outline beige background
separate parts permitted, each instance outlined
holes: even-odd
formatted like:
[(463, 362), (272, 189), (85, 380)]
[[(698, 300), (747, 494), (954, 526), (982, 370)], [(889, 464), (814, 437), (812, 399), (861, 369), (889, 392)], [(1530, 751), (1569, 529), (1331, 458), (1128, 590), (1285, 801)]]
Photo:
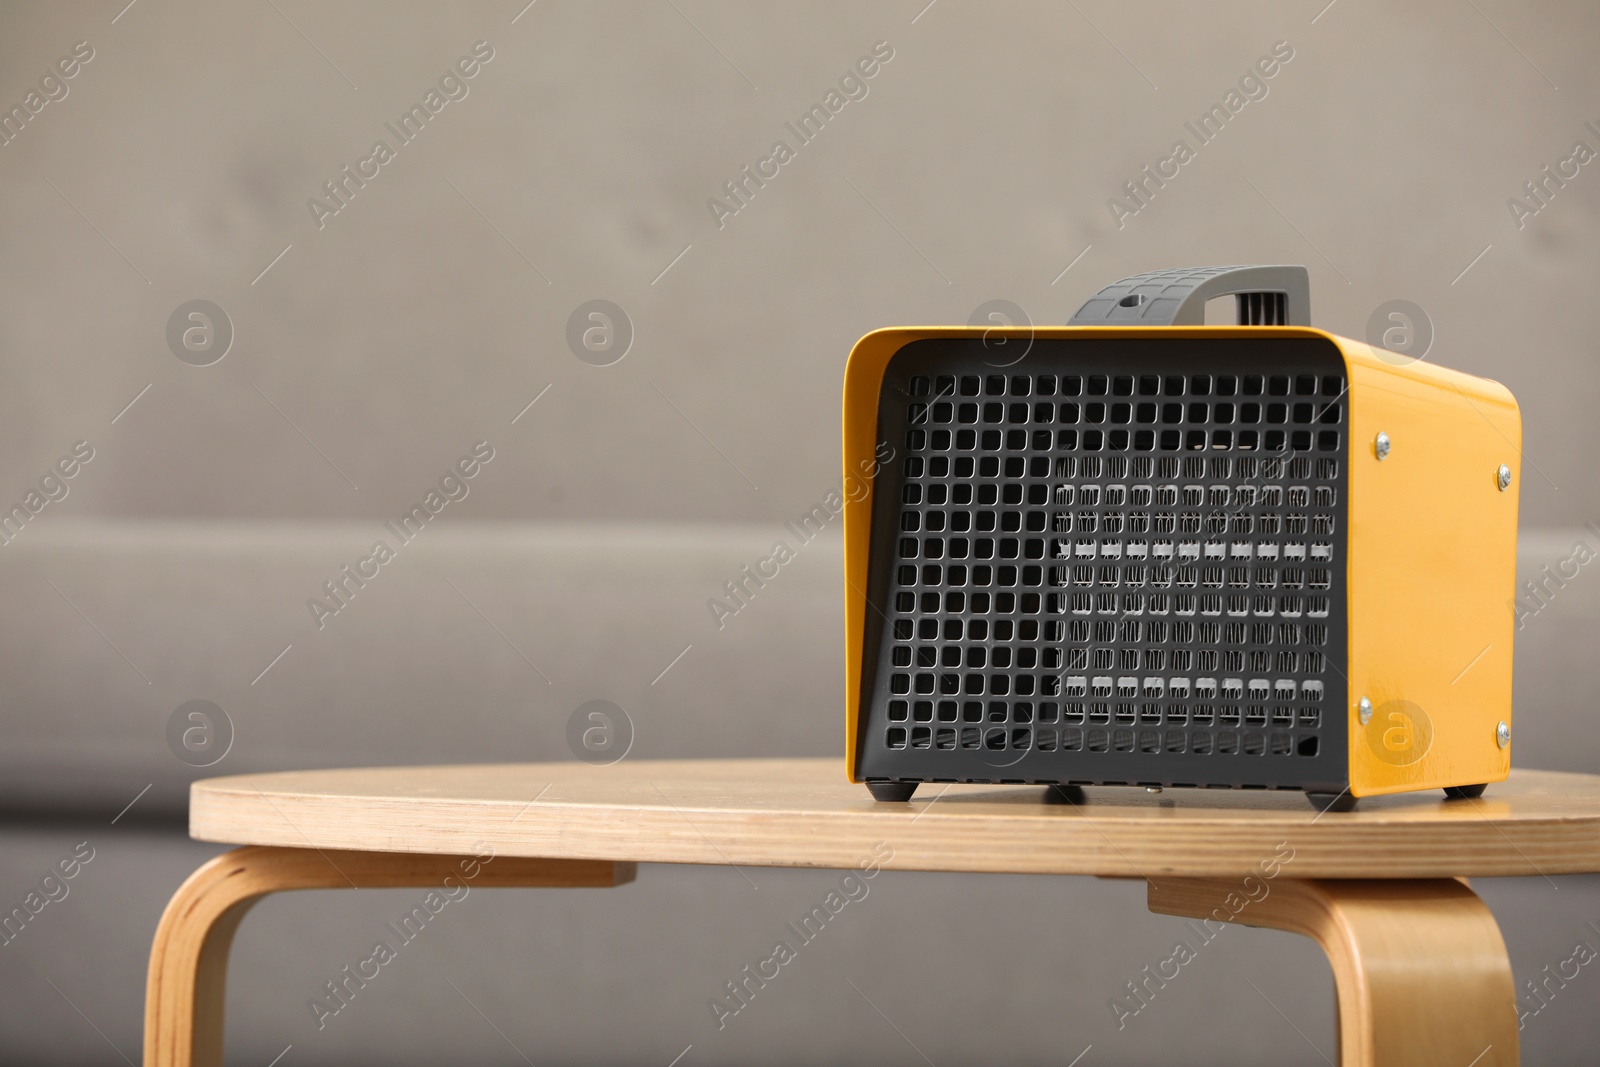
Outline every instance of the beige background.
[[(12, 906), (79, 839), (101, 850), (72, 893), (0, 953), (0, 1059), (83, 1065), (137, 1056), (144, 958), (162, 902), (209, 849), (182, 839), (184, 788), (195, 775), (317, 765), (567, 758), (566, 720), (586, 699), (616, 700), (637, 729), (631, 758), (835, 754), (841, 737), (840, 545), (830, 532), (721, 631), (704, 603), (838, 482), (839, 397), (845, 354), (859, 335), (880, 325), (965, 321), (985, 300), (1013, 300), (1037, 323), (1061, 323), (1099, 286), (1140, 270), (1204, 263), (1307, 263), (1315, 324), (1364, 340), (1373, 310), (1399, 298), (1422, 306), (1437, 336), (1428, 359), (1506, 382), (1524, 408), (1521, 574), (1559, 562), (1600, 511), (1593, 471), (1599, 163), (1587, 165), (1520, 231), (1505, 202), (1600, 123), (1593, 6), (1500, 1), (1183, 4), (716, 4), (698, 0), (424, 5), (114, 2), (0, 7), (0, 107), (18, 103), (57, 58), (87, 39), (96, 55), (0, 154), (0, 506), (18, 500), (79, 439), (96, 455), (0, 558), (0, 908)], [(655, 867), (608, 895), (483, 894), (334, 1027), (316, 1032), (303, 1000), (357, 953), (408, 894), (301, 894), (262, 905), (240, 931), (230, 998), (230, 1046), (243, 1063), (400, 1063), (662, 1063), (808, 1062), (1069, 1064), (1192, 1062), (1321, 1064), (1332, 1052), (1331, 982), (1314, 948), (1284, 935), (1242, 930), (1126, 1033), (1115, 1030), (1106, 999), (1170, 947), (1180, 923), (1145, 914), (1141, 886), (1088, 880), (887, 875), (864, 914), (728, 1033), (709, 1027), (704, 1000), (838, 876), (831, 872), (736, 872)], [(1600, 734), (1592, 723), (1600, 586), (1588, 567), (1517, 635), (1517, 765), (1600, 770)], [(1600, 877), (1485, 881), (1521, 982), (1568, 957), (1600, 912)], [(304, 603), (483, 438), (497, 454), (417, 544), (319, 632)], [(305, 205), (481, 39), (496, 51), (469, 87), (320, 231)], [(868, 88), (719, 231), (705, 204), (881, 40), (895, 50)], [(1295, 56), (1190, 164), (1119, 230), (1105, 204), (1282, 40)], [(1588, 970), (1524, 1031), (1525, 1063), (1589, 1063), (1600, 1037)], [(219, 703), (238, 731), (226, 760), (198, 772), (174, 758), (164, 732), (173, 709), (194, 698)], [(237, 337), (215, 366), (188, 366), (167, 348), (168, 316), (196, 298), (225, 308)], [(625, 359), (596, 368), (568, 350), (567, 319), (592, 298), (624, 307), (636, 335)], [(869, 990), (892, 1026), (843, 982)]]
[[(1530, 468), (1522, 505), (1528, 525), (1575, 525), (1596, 517), (1593, 322), (1600, 168), (1587, 167), (1519, 232), (1504, 202), (1600, 123), (1593, 12), (1583, 4), (1336, 3), (1312, 25), (1322, 3), (1128, 6), (937, 3), (913, 23), (919, 4), (762, 5), (537, 3), (512, 26), (519, 5), (184, 5), (142, 0), (112, 25), (116, 9), (8, 5), (0, 38), (0, 100), (15, 101), (75, 40), (88, 39), (97, 56), (0, 156), (6, 388), (0, 399), (0, 497), (11, 498), (79, 437), (102, 451), (64, 509), (86, 516), (382, 517), (406, 507), (471, 441), (488, 437), (505, 455), (467, 507), (479, 518), (774, 519), (800, 512), (835, 480), (842, 361), (857, 336), (882, 324), (963, 322), (983, 300), (1012, 299), (1037, 322), (1061, 322), (1100, 285), (1143, 269), (1211, 262), (1306, 262), (1317, 324), (1359, 339), (1379, 303), (1404, 297), (1426, 309), (1438, 334), (1430, 359), (1507, 382), (1523, 406)], [(495, 60), (320, 232), (305, 205), (478, 40), (490, 41)], [(881, 39), (896, 55), (829, 127), (719, 232), (705, 203)], [(1281, 39), (1296, 56), (1146, 209), (1117, 230), (1105, 203)], [(577, 304), (598, 296), (623, 306), (637, 330), (632, 352), (611, 368), (585, 366), (566, 349), (565, 322)], [(232, 352), (209, 369), (179, 363), (163, 341), (168, 314), (195, 297), (221, 304), (237, 329)], [(551, 392), (513, 428), (509, 419), (547, 384)], [(148, 383), (153, 387), (113, 428), (108, 421)]]

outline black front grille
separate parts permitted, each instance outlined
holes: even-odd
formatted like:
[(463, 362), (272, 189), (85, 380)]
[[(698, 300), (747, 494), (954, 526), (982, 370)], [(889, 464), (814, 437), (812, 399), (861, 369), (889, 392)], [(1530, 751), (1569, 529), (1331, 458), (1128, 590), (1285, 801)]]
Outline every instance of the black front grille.
[(860, 767), (868, 779), (1066, 782), (1341, 788), (1345, 774), (1345, 468), (1348, 398), (1341, 356), (1319, 339), (1037, 341), (1017, 365), (995, 368), (969, 340), (926, 340), (902, 348), (885, 371), (878, 436), (896, 450), (875, 487)]

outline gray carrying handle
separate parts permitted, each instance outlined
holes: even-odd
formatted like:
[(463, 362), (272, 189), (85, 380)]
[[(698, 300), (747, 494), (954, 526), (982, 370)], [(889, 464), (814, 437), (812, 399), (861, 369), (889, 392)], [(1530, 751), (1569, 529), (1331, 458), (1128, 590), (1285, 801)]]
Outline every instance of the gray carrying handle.
[(1204, 325), (1206, 301), (1219, 296), (1236, 295), (1239, 325), (1310, 325), (1309, 274), (1301, 264), (1205, 267), (1156, 271), (1129, 277), (1106, 287), (1085, 302), (1068, 323), (1073, 326), (1112, 325)]

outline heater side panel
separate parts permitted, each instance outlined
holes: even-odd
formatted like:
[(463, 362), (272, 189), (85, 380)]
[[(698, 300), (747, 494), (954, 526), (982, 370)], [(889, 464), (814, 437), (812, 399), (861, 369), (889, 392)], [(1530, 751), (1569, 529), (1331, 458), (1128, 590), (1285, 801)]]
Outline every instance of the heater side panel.
[[(1347, 714), (1352, 794), (1359, 796), (1501, 781), (1509, 774), (1510, 750), (1496, 738), (1499, 722), (1511, 726), (1517, 512), (1520, 481), (1521, 427), (1517, 404), (1507, 389), (1493, 382), (1342, 340), (1351, 383), (1350, 554), (1350, 710)], [(1373, 715), (1364, 726), (1354, 708), (1363, 695), (1373, 704)], [(1387, 440), (1386, 454), (1379, 459), (1378, 434)], [(1498, 472), (1506, 466), (1504, 489)]]

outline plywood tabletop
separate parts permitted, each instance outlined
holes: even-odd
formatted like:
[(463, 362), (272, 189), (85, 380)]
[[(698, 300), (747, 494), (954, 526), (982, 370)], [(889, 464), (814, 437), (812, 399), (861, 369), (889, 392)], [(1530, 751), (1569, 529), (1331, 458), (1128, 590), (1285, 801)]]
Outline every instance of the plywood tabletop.
[(497, 855), (755, 866), (849, 868), (876, 856), (890, 869), (1073, 874), (1149, 877), (1242, 875), (1292, 851), (1283, 873), (1294, 877), (1375, 878), (1533, 875), (1600, 871), (1600, 776), (1518, 770), (1478, 800), (1448, 800), (1438, 791), (1363, 799), (1355, 812), (1318, 814), (1299, 793), (1087, 788), (1083, 805), (1047, 803), (1045, 786), (925, 785), (909, 804), (877, 804), (862, 785), (848, 783), (838, 759), (771, 760), (625, 761), (607, 768), (572, 762), (325, 770), (225, 777), (196, 782), (191, 793), (191, 836), (213, 842), (389, 852), (470, 853), (487, 843)]

